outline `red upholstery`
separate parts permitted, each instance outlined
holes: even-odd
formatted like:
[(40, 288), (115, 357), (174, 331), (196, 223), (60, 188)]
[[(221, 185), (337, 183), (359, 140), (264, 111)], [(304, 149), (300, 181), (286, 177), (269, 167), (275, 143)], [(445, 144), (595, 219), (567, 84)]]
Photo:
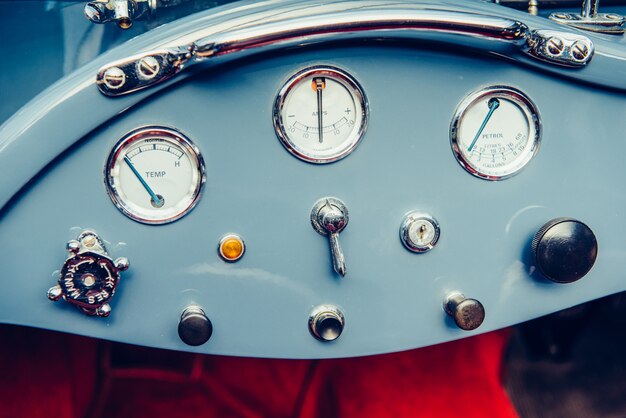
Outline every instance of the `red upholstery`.
[(498, 332), (422, 349), (386, 355), (349, 359), (313, 361), (256, 359), (195, 355), (100, 342), (85, 338), (11, 326), (0, 326), (0, 417), (55, 417), (66, 418), (89, 417), (117, 418), (240, 417), (342, 417), (394, 417), (465, 417), (516, 417), (515, 413), (500, 383), (500, 365), (507, 332)]

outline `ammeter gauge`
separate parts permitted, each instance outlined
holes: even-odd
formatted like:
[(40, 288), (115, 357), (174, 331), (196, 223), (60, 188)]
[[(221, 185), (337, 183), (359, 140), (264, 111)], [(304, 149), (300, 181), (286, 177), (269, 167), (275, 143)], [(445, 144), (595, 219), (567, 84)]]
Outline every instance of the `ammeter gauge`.
[(179, 132), (172, 129), (160, 127), (145, 127), (129, 133), (120, 140), (110, 153), (105, 169), (105, 182), (110, 198), (120, 211), (135, 221), (148, 224), (162, 224), (172, 222), (182, 217), (196, 205), (205, 182), (204, 162), (199, 150), (191, 141)]
[(355, 79), (344, 71), (334, 67), (324, 66), (317, 66), (302, 70), (290, 78), (280, 91), (276, 99), (274, 109), (274, 123), (277, 136), (288, 151), (301, 160), (319, 164), (334, 162), (347, 156), (355, 149), (361, 140), (366, 129), (368, 113), (368, 104), (362, 89)]
[(541, 137), (541, 124), (537, 107), (525, 94), (514, 88), (502, 86), (494, 86), (475, 92), (462, 101), (457, 110), (451, 125), (450, 132), (451, 146), (457, 160), (464, 169), (474, 176), (489, 180), (501, 180), (515, 175), (529, 163), (539, 149)]

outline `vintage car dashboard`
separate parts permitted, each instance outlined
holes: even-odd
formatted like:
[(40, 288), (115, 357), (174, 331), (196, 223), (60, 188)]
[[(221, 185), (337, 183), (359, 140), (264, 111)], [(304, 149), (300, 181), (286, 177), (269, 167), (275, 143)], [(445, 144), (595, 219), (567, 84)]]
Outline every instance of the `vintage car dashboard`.
[(1, 266), (0, 321), (161, 348), (228, 355), (291, 358), (347, 357), (389, 352), (431, 345), (505, 327), (626, 289), (623, 273), (626, 262), (624, 131), (626, 120), (626, 45), (621, 37), (591, 34), (494, 4), (453, 0), (436, 3), (414, 1), (238, 2), (191, 16), (142, 34), (87, 63), (40, 94), (0, 127)]

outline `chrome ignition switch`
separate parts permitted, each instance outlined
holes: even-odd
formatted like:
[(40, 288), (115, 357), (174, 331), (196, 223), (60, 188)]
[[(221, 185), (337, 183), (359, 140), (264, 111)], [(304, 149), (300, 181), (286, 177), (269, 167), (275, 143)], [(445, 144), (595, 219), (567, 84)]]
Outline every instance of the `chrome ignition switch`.
[(115, 293), (116, 287), (120, 279), (120, 272), (129, 268), (129, 260), (123, 256), (114, 261), (110, 258), (100, 237), (93, 231), (85, 230), (78, 236), (76, 240), (72, 240), (67, 243), (68, 257), (64, 263), (58, 278), (58, 284), (49, 289), (47, 295), (50, 300), (57, 301), (62, 298), (69, 303), (74, 305), (87, 315), (96, 315), (102, 317), (109, 316), (111, 309), (109, 302)]
[(430, 215), (425, 213), (415, 211), (407, 214), (403, 220), (400, 229), (400, 238), (404, 246), (409, 250), (413, 252), (420, 253), (426, 252), (435, 247), (439, 239), (440, 233), (440, 226), (436, 219)]
[(347, 208), (341, 200), (331, 197), (326, 197), (317, 201), (311, 212), (311, 223), (314, 229), (320, 234), (329, 237), (330, 246), (334, 271), (344, 277), (346, 273), (346, 267), (345, 258), (339, 242), (339, 233), (343, 231), (347, 225), (349, 220), (349, 216)]

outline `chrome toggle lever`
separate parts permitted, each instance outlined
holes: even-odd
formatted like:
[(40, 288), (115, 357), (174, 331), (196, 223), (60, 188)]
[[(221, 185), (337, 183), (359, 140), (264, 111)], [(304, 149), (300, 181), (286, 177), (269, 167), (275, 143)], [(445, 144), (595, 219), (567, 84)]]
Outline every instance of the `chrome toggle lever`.
[(336, 272), (342, 276), (346, 275), (346, 267), (345, 258), (339, 242), (339, 234), (347, 225), (349, 220), (349, 216), (347, 208), (341, 200), (331, 197), (325, 197), (316, 202), (311, 212), (311, 222), (314, 229), (320, 234), (329, 237), (329, 240), (333, 263), (333, 267)]

